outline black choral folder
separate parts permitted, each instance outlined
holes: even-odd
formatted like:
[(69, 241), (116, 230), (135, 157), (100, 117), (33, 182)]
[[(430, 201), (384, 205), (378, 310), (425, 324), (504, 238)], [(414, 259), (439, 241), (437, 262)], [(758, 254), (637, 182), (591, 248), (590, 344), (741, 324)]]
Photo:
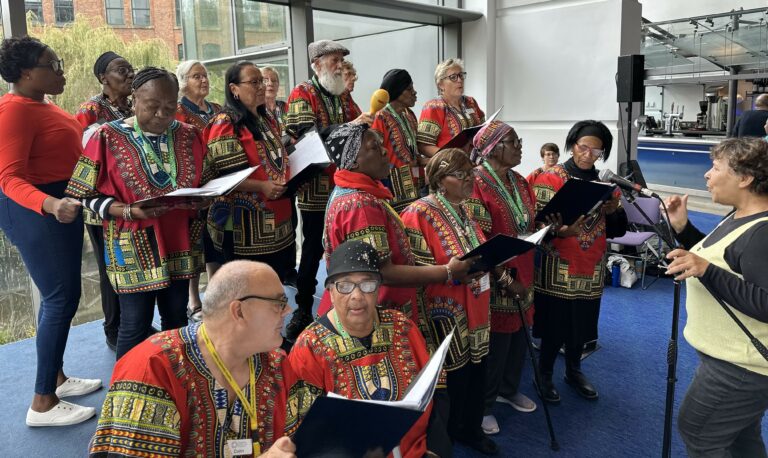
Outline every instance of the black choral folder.
[(453, 332), (453, 330), (443, 341), (427, 363), (410, 385), (401, 401), (379, 401), (348, 399), (332, 393), (316, 399), (293, 437), (298, 457), (358, 458), (364, 456), (366, 452), (381, 449), (385, 455), (397, 447), (404, 436), (424, 412), (431, 401)]
[(460, 258), (462, 260), (477, 256), (481, 256), (470, 269), (469, 273), (482, 272), (491, 270), (496, 266), (503, 264), (515, 257), (525, 253), (533, 248), (540, 243), (551, 227), (547, 226), (534, 233), (525, 238), (519, 238), (499, 233)]
[(453, 137), (440, 148), (440, 150), (451, 148), (463, 148), (467, 143), (471, 143), (476, 135), (481, 129), (495, 120), (498, 115), (503, 108), (503, 105), (495, 112), (482, 124), (464, 129)]
[(542, 209), (537, 212), (535, 220), (540, 221), (545, 221), (545, 216), (550, 214), (561, 213), (563, 225), (569, 225), (573, 223), (582, 215), (587, 215), (598, 208), (602, 203), (610, 199), (617, 185), (585, 180), (570, 178), (563, 186)]

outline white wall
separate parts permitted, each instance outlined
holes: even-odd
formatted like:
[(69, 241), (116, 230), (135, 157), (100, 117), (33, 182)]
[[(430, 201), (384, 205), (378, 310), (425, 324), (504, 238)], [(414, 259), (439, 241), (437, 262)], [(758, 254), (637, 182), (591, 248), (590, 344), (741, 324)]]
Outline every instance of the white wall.
[[(626, 124), (626, 118), (619, 122), (619, 112), (616, 100), (615, 75), (618, 55), (640, 53), (640, 5), (634, 0), (561, 0), (553, 1), (531, 0), (527, 1), (511, 0), (468, 0), (465, 5), (469, 9), (482, 11), (490, 16), (482, 20), (465, 24), (463, 30), (463, 55), (470, 75), (491, 71), (494, 76), (490, 81), (481, 77), (468, 79), (465, 92), (476, 97), (487, 113), (504, 104), (500, 118), (513, 126), (524, 140), (523, 159), (519, 171), (525, 174), (541, 164), (539, 149), (543, 143), (554, 142), (563, 147), (566, 134), (575, 122), (585, 119), (596, 119), (604, 122), (614, 132), (614, 148), (606, 166), (616, 170), (619, 145), (623, 142), (617, 128)], [(487, 55), (481, 50), (494, 48), (495, 56)], [(566, 159), (567, 153), (561, 152), (561, 157)], [(488, 63), (495, 57), (495, 65)]]

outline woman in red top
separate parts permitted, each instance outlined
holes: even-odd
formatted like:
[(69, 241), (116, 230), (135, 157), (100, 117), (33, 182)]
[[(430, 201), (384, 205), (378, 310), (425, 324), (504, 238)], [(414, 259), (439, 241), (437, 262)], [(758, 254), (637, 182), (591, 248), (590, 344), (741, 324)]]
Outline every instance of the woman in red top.
[(82, 128), (73, 117), (45, 99), (46, 94), (58, 95), (63, 92), (65, 83), (63, 63), (52, 49), (35, 39), (25, 37), (5, 39), (0, 50), (0, 74), (5, 81), (14, 84), (13, 90), (0, 98), (0, 196), (0, 228), (19, 252), (41, 296), (36, 337), (37, 369), (34, 397), (25, 422), (31, 426), (61, 426), (79, 423), (93, 416), (96, 409), (60, 401), (60, 397), (86, 394), (100, 387), (102, 381), (68, 378), (63, 373), (63, 356), (72, 319), (78, 307), (81, 291), (80, 275), (83, 238), (83, 226), (79, 202), (63, 196), (67, 181), (82, 151), (81, 140)]
[(291, 221), (292, 207), (290, 198), (284, 196), (286, 182), (289, 177), (288, 154), (282, 143), (278, 120), (265, 107), (265, 84), (260, 70), (253, 63), (241, 62), (233, 65), (226, 72), (225, 109), (213, 118), (204, 131), (213, 176), (220, 176), (251, 166), (258, 166), (252, 175), (227, 195), (216, 199), (208, 211), (208, 229), (215, 247), (222, 252), (224, 261), (247, 259), (269, 264), (283, 280), (287, 272), (295, 266), (294, 230)]
[(440, 96), (425, 103), (420, 114), (417, 137), (420, 153), (431, 157), (450, 140), (464, 129), (478, 125), (485, 121), (485, 115), (474, 98), (464, 95), (464, 84), (467, 74), (464, 70), (463, 63), (460, 59), (449, 59), (437, 65), (435, 73), (435, 80)]

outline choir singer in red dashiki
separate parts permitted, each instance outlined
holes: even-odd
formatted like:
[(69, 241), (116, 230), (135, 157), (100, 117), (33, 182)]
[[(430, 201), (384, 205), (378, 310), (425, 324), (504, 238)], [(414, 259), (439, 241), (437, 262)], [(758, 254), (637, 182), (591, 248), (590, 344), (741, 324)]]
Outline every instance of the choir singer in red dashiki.
[[(389, 162), (380, 136), (366, 125), (349, 123), (324, 133), (326, 145), (338, 168), (335, 176), (336, 186), (330, 197), (325, 222), (324, 246), (327, 259), (340, 244), (348, 240), (361, 240), (371, 244), (379, 253), (383, 283), (379, 291), (379, 307), (400, 310), (411, 318), (416, 302), (417, 288), (427, 284), (466, 279), (472, 260), (462, 261), (453, 255), (446, 264), (431, 266), (415, 266), (415, 259), (400, 217), (389, 204), (393, 194), (379, 181), (389, 176)], [(321, 316), (331, 308), (329, 293), (326, 289), (318, 311)]]
[[(490, 346), (488, 359), (485, 392), (485, 415), (483, 421), (483, 430), (488, 434), (499, 433), (498, 423), (491, 411), (495, 402), (505, 403), (522, 412), (530, 412), (536, 409), (536, 403), (518, 391), (527, 348), (524, 334), (533, 321), (533, 297), (534, 251), (530, 251), (517, 257), (495, 270), (492, 280), (490, 304), (491, 318)], [(494, 120), (478, 132), (474, 139), (472, 158), (476, 164), (473, 196), (467, 203), (487, 238), (500, 234), (518, 237), (534, 232), (535, 198), (532, 188), (522, 175), (512, 169), (521, 163), (522, 153), (522, 140), (511, 126)], [(524, 326), (520, 318), (519, 308), (523, 309), (526, 322)]]

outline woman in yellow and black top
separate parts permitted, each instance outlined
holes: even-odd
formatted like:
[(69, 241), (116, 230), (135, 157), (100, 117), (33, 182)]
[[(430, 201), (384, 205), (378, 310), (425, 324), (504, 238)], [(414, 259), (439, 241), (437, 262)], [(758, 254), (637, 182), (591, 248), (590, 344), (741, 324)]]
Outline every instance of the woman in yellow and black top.
[(742, 138), (726, 140), (713, 148), (710, 155), (714, 164), (705, 176), (713, 201), (735, 209), (706, 237), (689, 222), (686, 209), (687, 197), (673, 196), (667, 200), (670, 221), (679, 242), (688, 249), (675, 249), (667, 257), (672, 260), (667, 273), (676, 275), (677, 280), (686, 279), (686, 298), (687, 322), (684, 331), (685, 338), (699, 353), (701, 362), (680, 408), (678, 425), (689, 456), (766, 456), (766, 446), (761, 434), (761, 421), (768, 407), (768, 359), (760, 354), (748, 337), (716, 300), (722, 299), (753, 336), (764, 345), (768, 344), (768, 210), (768, 143), (761, 139)]

